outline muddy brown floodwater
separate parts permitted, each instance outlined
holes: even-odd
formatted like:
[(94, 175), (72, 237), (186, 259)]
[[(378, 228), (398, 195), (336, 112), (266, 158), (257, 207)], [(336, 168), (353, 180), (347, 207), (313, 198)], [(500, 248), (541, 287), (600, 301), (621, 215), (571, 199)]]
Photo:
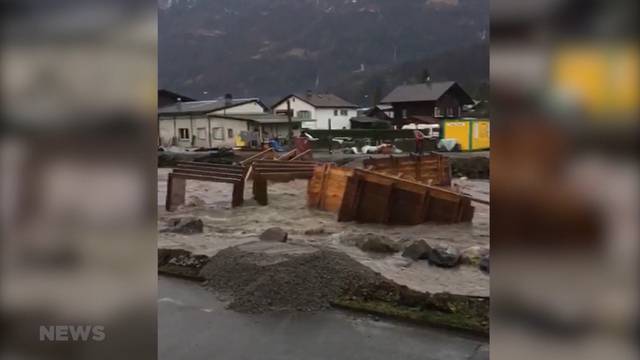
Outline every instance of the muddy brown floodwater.
[[(444, 269), (429, 265), (427, 261), (414, 261), (402, 257), (400, 253), (385, 255), (363, 252), (359, 248), (340, 242), (342, 233), (373, 233), (385, 235), (398, 242), (424, 238), (431, 246), (441, 243), (451, 244), (461, 250), (473, 246), (489, 246), (489, 206), (477, 203), (473, 203), (476, 209), (473, 223), (467, 224), (440, 225), (427, 223), (414, 226), (391, 226), (379, 224), (338, 223), (334, 214), (306, 208), (306, 180), (298, 180), (287, 183), (269, 184), (269, 206), (260, 206), (252, 198), (250, 182), (246, 185), (245, 203), (242, 207), (231, 209), (231, 184), (187, 181), (187, 204), (176, 211), (169, 213), (164, 209), (169, 169), (158, 169), (158, 228), (166, 228), (168, 219), (184, 216), (197, 216), (204, 222), (205, 228), (203, 234), (185, 235), (169, 233), (158, 233), (158, 248), (184, 249), (194, 253), (210, 256), (225, 248), (257, 240), (262, 232), (271, 227), (281, 227), (289, 233), (289, 242), (332, 249), (343, 252), (386, 277), (416, 290), (434, 292), (447, 292), (455, 294), (489, 296), (489, 276), (472, 266), (462, 265), (455, 269)], [(455, 179), (456, 183), (464, 193), (487, 200), (489, 196), (489, 180), (465, 180)]]

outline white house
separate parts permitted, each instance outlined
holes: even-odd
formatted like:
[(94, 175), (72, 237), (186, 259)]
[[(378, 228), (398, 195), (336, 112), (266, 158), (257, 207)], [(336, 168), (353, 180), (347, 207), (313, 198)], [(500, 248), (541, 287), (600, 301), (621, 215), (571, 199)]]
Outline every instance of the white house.
[(357, 116), (357, 110), (358, 106), (347, 101), (333, 94), (315, 94), (308, 91), (305, 95), (298, 94), (294, 94), (287, 96), (275, 104), (272, 109), (275, 114), (287, 114), (287, 103), (289, 103), (294, 116), (302, 121), (302, 128), (307, 129), (351, 129), (350, 118)]
[(232, 147), (245, 145), (243, 139), (248, 132), (252, 132), (252, 121), (239, 118), (239, 115), (264, 114), (267, 108), (258, 98), (236, 99), (227, 96), (222, 99), (202, 101), (179, 102), (158, 109), (159, 129), (159, 144), (164, 146), (175, 145), (185, 147), (214, 147), (225, 146)]

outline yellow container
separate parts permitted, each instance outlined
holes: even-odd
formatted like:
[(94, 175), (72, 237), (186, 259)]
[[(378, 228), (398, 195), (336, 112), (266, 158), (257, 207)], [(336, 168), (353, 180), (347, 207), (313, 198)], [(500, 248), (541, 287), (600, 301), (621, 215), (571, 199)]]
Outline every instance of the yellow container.
[(461, 151), (472, 151), (485, 150), (490, 148), (490, 123), (488, 119), (456, 119), (452, 120), (442, 120), (442, 139), (455, 139), (459, 145)]

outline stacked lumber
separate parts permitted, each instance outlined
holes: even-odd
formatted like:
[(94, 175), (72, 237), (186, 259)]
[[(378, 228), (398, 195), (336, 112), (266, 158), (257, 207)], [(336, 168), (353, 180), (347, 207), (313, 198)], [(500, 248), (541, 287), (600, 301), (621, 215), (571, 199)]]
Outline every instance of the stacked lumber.
[(232, 207), (242, 206), (246, 171), (244, 166), (194, 162), (178, 162), (169, 175), (166, 201), (165, 206), (168, 211), (173, 211), (180, 205), (184, 204), (186, 195), (186, 181), (190, 180), (233, 184)]
[(338, 221), (356, 221), (366, 223), (379, 223), (403, 225), (414, 225), (426, 222), (451, 223), (468, 222), (472, 220), (474, 211), (470, 198), (446, 189), (363, 169), (349, 169), (326, 165), (316, 167), (308, 188), (308, 207), (338, 213)]
[(451, 183), (451, 172), (448, 158), (439, 154), (432, 153), (427, 155), (414, 155), (399, 157), (391, 156), (387, 158), (371, 158), (364, 161), (364, 167), (369, 170), (376, 172), (393, 176), (430, 185), (449, 186)]
[(253, 178), (253, 192), (255, 200), (261, 205), (268, 205), (267, 185), (269, 181), (274, 182), (288, 182), (297, 179), (308, 179), (312, 178), (316, 163), (309, 161), (292, 160), (288, 161), (278, 160), (257, 160), (253, 162), (250, 171)]

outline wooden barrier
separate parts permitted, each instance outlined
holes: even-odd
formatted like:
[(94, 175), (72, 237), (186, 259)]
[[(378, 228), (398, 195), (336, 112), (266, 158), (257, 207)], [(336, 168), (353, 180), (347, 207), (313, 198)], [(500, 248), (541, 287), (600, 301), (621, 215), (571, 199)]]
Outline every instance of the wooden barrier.
[(176, 210), (178, 206), (184, 204), (186, 195), (186, 180), (228, 183), (233, 185), (232, 206), (235, 207), (243, 205), (243, 198), (246, 172), (246, 168), (242, 166), (193, 162), (179, 162), (169, 175), (166, 201), (165, 205), (166, 211), (172, 211)]
[(250, 170), (253, 177), (253, 192), (255, 200), (261, 205), (268, 205), (268, 193), (267, 186), (269, 181), (276, 182), (288, 182), (297, 179), (309, 179), (313, 177), (313, 173), (316, 163), (307, 161), (302, 161), (262, 160), (257, 160), (253, 162)]
[(308, 188), (308, 207), (338, 213), (338, 221), (355, 221), (369, 223), (377, 223), (415, 225), (428, 221), (443, 223), (467, 222), (472, 220), (474, 210), (469, 197), (438, 187), (366, 170), (341, 168), (329, 165), (316, 166)]
[(438, 154), (433, 153), (426, 155), (414, 155), (399, 157), (391, 156), (387, 158), (371, 158), (364, 161), (365, 168), (372, 171), (422, 183), (429, 185), (449, 186), (451, 183), (451, 170), (448, 158)]
[(257, 160), (270, 159), (274, 159), (276, 154), (274, 150), (272, 148), (268, 148), (246, 159), (241, 162), (240, 163), (241, 166), (250, 166), (253, 162)]

